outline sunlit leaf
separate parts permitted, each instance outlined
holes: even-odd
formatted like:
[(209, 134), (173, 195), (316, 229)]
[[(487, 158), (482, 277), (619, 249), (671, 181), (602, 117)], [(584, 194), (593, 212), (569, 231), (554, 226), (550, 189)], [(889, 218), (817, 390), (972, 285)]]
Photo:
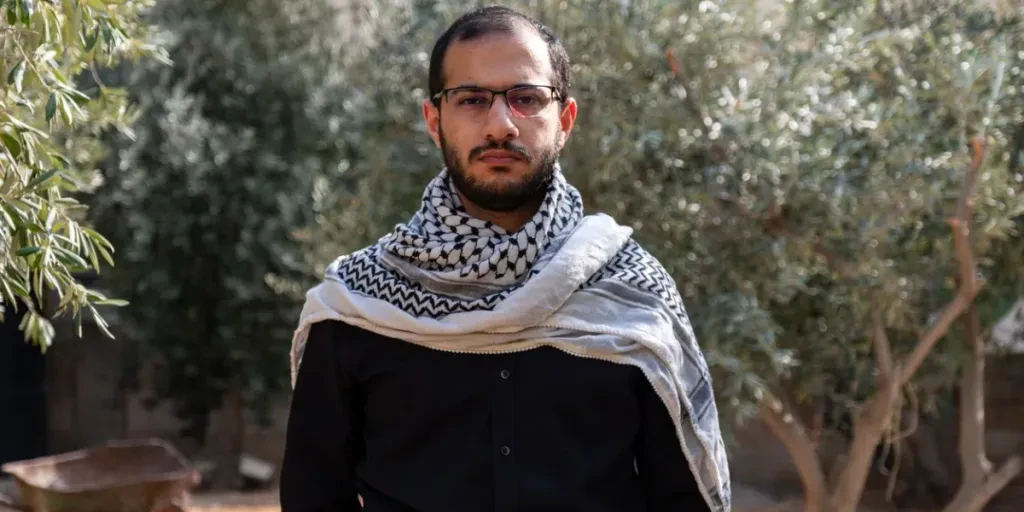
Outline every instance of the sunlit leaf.
[(116, 337), (112, 334), (106, 321), (99, 313), (91, 303), (88, 307), (93, 316), (94, 321), (98, 328), (108, 337), (112, 339)]
[(58, 246), (53, 248), (65, 263), (72, 265), (79, 269), (85, 269), (89, 267), (89, 264), (81, 256), (70, 250)]
[(31, 179), (25, 188), (28, 191), (34, 191), (38, 189), (46, 188), (50, 184), (59, 178), (60, 169), (52, 169), (41, 173)]

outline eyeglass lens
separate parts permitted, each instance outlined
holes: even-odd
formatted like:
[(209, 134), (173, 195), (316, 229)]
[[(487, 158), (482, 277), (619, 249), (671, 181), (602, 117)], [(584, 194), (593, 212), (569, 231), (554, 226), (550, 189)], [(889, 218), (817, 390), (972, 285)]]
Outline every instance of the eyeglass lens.
[[(506, 99), (508, 107), (517, 114), (523, 116), (535, 116), (550, 104), (553, 98), (551, 90), (547, 88), (526, 86), (512, 89), (503, 94)], [(448, 101), (459, 113), (473, 114), (487, 111), (492, 105), (494, 93), (486, 89), (466, 88), (452, 90), (448, 92)]]

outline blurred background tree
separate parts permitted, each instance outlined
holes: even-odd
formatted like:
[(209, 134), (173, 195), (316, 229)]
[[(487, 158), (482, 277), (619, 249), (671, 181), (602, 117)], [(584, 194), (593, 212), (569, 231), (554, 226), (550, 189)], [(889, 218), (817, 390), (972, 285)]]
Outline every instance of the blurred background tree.
[(170, 400), (177, 414), (186, 421), (186, 435), (204, 443), (212, 412), (227, 412), (226, 433), (214, 443), (216, 469), (211, 484), (221, 488), (239, 486), (238, 464), (248, 410), (265, 413), (269, 397), (286, 385), (288, 342), (300, 304), (277, 296), (267, 279), (282, 275), (310, 285), (313, 275), (295, 272), (303, 248), (290, 241), (290, 232), (311, 222), (313, 185), (338, 174), (341, 148), (333, 134), (338, 130), (331, 85), (340, 41), (337, 6), (320, 0), (221, 2), (183, 0), (163, 2), (150, 14), (162, 30), (160, 43), (167, 48), (174, 65), (151, 64), (121, 71), (121, 76), (142, 114), (134, 128), (136, 137), (109, 139), (114, 151), (104, 163), (102, 180), (91, 197), (95, 221), (121, 253), (122, 264), (106, 285), (133, 303), (122, 327), (142, 345), (138, 360), (158, 359), (154, 400)]
[(45, 352), (56, 335), (51, 318), (70, 314), (81, 332), (82, 314), (91, 314), (95, 322), (106, 332), (106, 322), (96, 307), (124, 304), (84, 286), (75, 277), (82, 272), (100, 270), (101, 260), (111, 264), (114, 250), (104, 236), (83, 224), (83, 207), (73, 195), (93, 175), (95, 163), (105, 152), (96, 137), (108, 130), (130, 131), (131, 114), (122, 91), (94, 80), (97, 70), (118, 62), (142, 57), (162, 59), (162, 51), (148, 43), (149, 27), (139, 18), (151, 1), (42, 2), (11, 0), (0, 3), (0, 68), (4, 79), (0, 88), (0, 280), (0, 316), (21, 317), (19, 329)]

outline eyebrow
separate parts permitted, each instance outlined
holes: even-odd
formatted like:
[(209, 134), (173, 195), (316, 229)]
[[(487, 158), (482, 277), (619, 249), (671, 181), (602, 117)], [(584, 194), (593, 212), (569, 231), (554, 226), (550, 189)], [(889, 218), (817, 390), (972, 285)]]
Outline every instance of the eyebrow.
[[(449, 89), (462, 88), (479, 88), (483, 89), (487, 87), (485, 87), (480, 85), (476, 83), (470, 82), (472, 83), (462, 83), (449, 88)], [(526, 82), (518, 82), (508, 87), (511, 88), (526, 86), (532, 86), (538, 84)]]

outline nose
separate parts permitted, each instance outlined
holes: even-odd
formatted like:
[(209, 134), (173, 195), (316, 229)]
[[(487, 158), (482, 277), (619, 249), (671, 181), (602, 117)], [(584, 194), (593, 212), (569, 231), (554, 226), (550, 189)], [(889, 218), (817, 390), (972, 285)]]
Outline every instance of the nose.
[(514, 114), (509, 108), (503, 95), (501, 96), (495, 96), (490, 109), (488, 112), (486, 125), (484, 129), (484, 135), (490, 140), (501, 141), (514, 139), (518, 137), (519, 133), (518, 128), (513, 121)]

